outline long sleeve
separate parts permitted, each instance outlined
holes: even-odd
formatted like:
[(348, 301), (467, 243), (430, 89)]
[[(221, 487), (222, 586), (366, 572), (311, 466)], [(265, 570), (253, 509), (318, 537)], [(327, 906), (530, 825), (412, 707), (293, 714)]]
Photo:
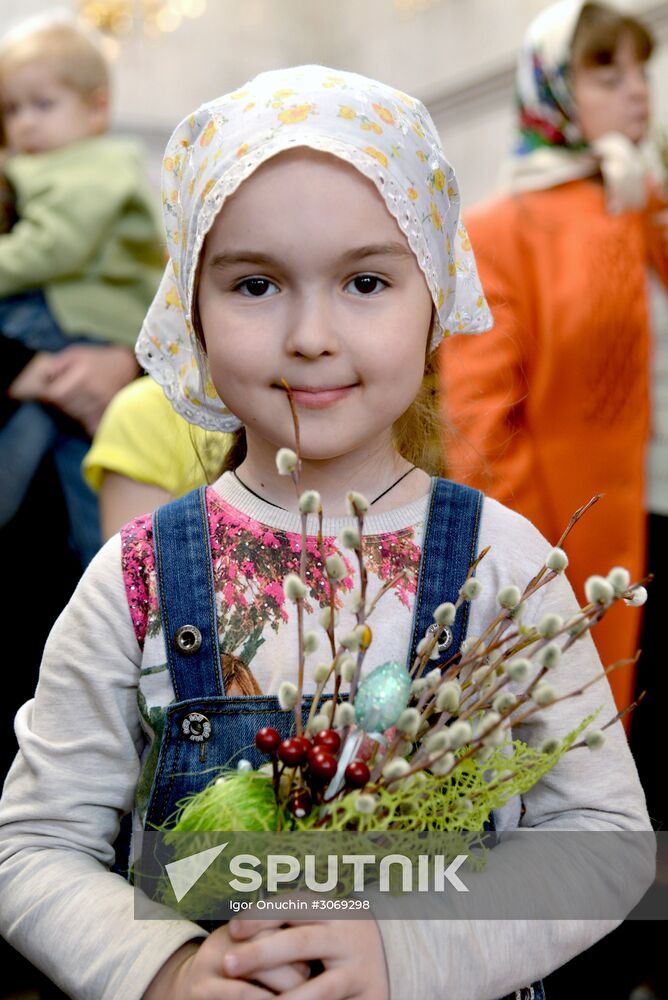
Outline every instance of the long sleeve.
[(522, 229), (517, 218), (518, 206), (511, 200), (506, 200), (487, 210), (472, 213), (466, 221), (485, 294), (494, 318), (494, 328), (480, 337), (453, 337), (444, 342), (440, 351), (440, 366), (445, 420), (446, 464), (451, 478), (470, 484), (519, 509), (533, 520), (535, 515), (531, 509), (535, 492), (532, 482), (533, 448), (525, 413), (531, 365), (533, 321), (531, 315), (531, 273), (522, 244)]
[(664, 227), (657, 224), (657, 215), (665, 213), (668, 209), (668, 199), (659, 190), (653, 189), (650, 193), (646, 210), (643, 217), (645, 236), (647, 243), (648, 255), (652, 265), (665, 286), (668, 286), (668, 248), (666, 244)]
[[(453, 919), (443, 920), (379, 920), (389, 969), (392, 1000), (418, 996), (425, 1000), (493, 1000), (548, 974), (616, 927), (620, 920)], [(566, 754), (555, 768), (523, 798), (525, 814), (519, 819), (519, 802), (509, 803), (497, 818), (499, 828), (512, 828), (518, 823), (528, 831), (553, 830), (651, 830), (643, 794), (621, 724), (608, 729), (608, 744), (597, 753), (582, 748)], [(472, 605), (469, 635), (479, 635), (495, 613), (494, 600), (501, 584), (525, 585), (544, 561), (549, 545), (525, 519), (487, 498), (481, 523), (480, 546), (492, 545), (492, 551), (479, 567), (478, 576), (484, 587), (483, 596)], [(600, 681), (580, 696), (549, 707), (513, 734), (535, 746), (548, 736), (566, 736), (585, 716), (600, 708), (597, 724), (604, 725), (616, 712), (607, 680)], [(573, 691), (602, 668), (590, 637), (575, 644), (554, 673), (553, 682), (562, 693)], [(567, 579), (560, 578), (540, 591), (529, 604), (525, 621), (534, 622), (549, 611), (557, 611), (565, 618), (577, 608)], [(640, 858), (641, 874), (651, 880), (651, 859)], [(576, 876), (564, 870), (564, 883)], [(638, 884), (639, 897), (648, 884)]]
[(6, 171), (17, 191), (19, 218), (11, 231), (0, 236), (0, 295), (6, 296), (44, 285), (55, 280), (76, 277), (89, 268), (112, 224), (120, 214), (136, 182), (134, 164), (130, 161), (124, 164), (119, 155), (114, 158), (113, 168), (106, 167), (103, 157), (97, 152), (95, 142), (76, 143), (81, 149), (68, 147), (45, 154), (15, 157), (7, 162)]
[(140, 654), (132, 627), (121, 576), (119, 540), (116, 536), (98, 554), (54, 628), (46, 647), (36, 695), (17, 713), (16, 730), (20, 751), (7, 778), (0, 806), (0, 932), (72, 997), (78, 1000), (137, 1000), (164, 961), (186, 941), (204, 935), (200, 927), (183, 920), (134, 920), (134, 889), (118, 875), (108, 871), (121, 814), (131, 809), (138, 775), (141, 738), (136, 699)]

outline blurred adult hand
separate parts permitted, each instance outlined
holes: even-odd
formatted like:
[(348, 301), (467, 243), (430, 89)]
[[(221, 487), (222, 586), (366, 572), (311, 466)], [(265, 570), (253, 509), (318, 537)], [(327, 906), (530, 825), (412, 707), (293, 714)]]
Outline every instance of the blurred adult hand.
[(51, 377), (51, 363), (53, 355), (47, 353), (39, 352), (34, 355), (10, 385), (8, 391), (9, 398), (23, 401), (40, 399), (44, 392), (48, 391), (49, 384)]
[(30, 382), (34, 391), (32, 395), (18, 394), (23, 372), (10, 389), (10, 394), (16, 398), (36, 398), (57, 407), (70, 417), (80, 422), (91, 438), (98, 426), (104, 411), (115, 394), (138, 374), (139, 368), (131, 349), (121, 345), (91, 345), (75, 344), (54, 355), (38, 355), (39, 366)]

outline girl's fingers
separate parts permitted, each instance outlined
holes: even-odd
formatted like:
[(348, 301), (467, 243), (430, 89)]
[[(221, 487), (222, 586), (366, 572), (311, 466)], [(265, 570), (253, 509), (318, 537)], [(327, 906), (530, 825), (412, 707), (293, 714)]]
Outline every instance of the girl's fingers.
[[(305, 962), (280, 963), (277, 967), (253, 974), (252, 978), (256, 979), (260, 984), (269, 988), (278, 993), (282, 993), (296, 987), (309, 978), (311, 971), (310, 966)], [(272, 926), (268, 928), (266, 921), (257, 921), (256, 937), (260, 938), (276, 932), (280, 925), (273, 926), (275, 921), (271, 922)], [(228, 942), (232, 936), (228, 933)]]
[(265, 930), (277, 930), (283, 927), (319, 924), (323, 922), (318, 920), (291, 920), (284, 917), (255, 919), (244, 917), (240, 919), (233, 919), (227, 926), (230, 937), (236, 941), (248, 940)]
[(310, 973), (310, 967), (303, 962), (299, 962), (299, 968), (303, 971), (297, 971), (296, 965), (285, 965), (279, 969), (268, 969), (264, 972), (256, 972), (247, 978), (254, 980), (253, 982), (272, 991), (272, 994), (278, 993), (283, 994), (295, 989), (308, 980)]
[(299, 986), (309, 978), (311, 970), (307, 963), (301, 962), (288, 964), (262, 971), (256, 971), (249, 977), (261, 985), (270, 989), (275, 993), (281, 994)]
[(223, 980), (211, 981), (210, 988), (201, 988), (197, 994), (206, 1000), (274, 1000), (276, 993), (251, 983), (241, 981)]
[(281, 1000), (349, 1000), (357, 995), (354, 985), (350, 983), (347, 975), (342, 966), (334, 969), (327, 970), (294, 989), (281, 994)]
[(230, 938), (236, 941), (247, 940), (265, 931), (273, 931), (278, 929), (287, 922), (280, 918), (254, 919), (245, 917), (241, 919), (234, 918), (226, 925)]
[(305, 926), (291, 927), (235, 945), (226, 953), (222, 960), (224, 974), (231, 977), (243, 976), (250, 977), (259, 971), (294, 962), (326, 958), (329, 951), (326, 931), (322, 925), (310, 924)]
[[(181, 988), (177, 995), (187, 997), (196, 996), (202, 1000), (274, 1000), (276, 993), (271, 986), (259, 980), (252, 982), (244, 980), (228, 979), (223, 976), (220, 971), (213, 969), (210, 960), (206, 969), (206, 965), (197, 966), (192, 964), (183, 979), (179, 984)], [(156, 997), (163, 995), (159, 993)]]

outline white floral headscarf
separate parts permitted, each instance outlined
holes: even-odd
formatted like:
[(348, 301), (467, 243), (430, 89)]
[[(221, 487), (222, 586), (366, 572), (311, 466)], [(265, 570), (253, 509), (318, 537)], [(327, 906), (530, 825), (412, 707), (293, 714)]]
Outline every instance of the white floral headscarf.
[(135, 349), (140, 364), (160, 383), (176, 411), (189, 421), (209, 430), (232, 431), (240, 425), (218, 396), (211, 380), (207, 360), (193, 329), (193, 288), (204, 240), (226, 199), (265, 161), (283, 151), (301, 146), (328, 152), (348, 162), (373, 181), (408, 242), (425, 277), (436, 310), (432, 347), (452, 333), (479, 333), (493, 326), (479, 280), (470, 243), (460, 217), (460, 196), (454, 172), (444, 155), (433, 123), (422, 103), (388, 86), (352, 73), (338, 72), (319, 66), (306, 66), (263, 73), (238, 90), (202, 106), (179, 125), (168, 143), (163, 165), (162, 198), (170, 262), (143, 326)]

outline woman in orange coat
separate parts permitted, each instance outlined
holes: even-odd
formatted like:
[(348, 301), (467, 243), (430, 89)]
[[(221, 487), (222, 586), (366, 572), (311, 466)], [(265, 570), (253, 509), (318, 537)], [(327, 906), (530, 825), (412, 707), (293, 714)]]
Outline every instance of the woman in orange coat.
[[(652, 51), (652, 39), (640, 23), (603, 5), (567, 0), (544, 10), (529, 29), (518, 67), (519, 139), (509, 170), (509, 194), (469, 213), (466, 222), (496, 326), (482, 338), (455, 338), (442, 346), (441, 362), (448, 463), (453, 478), (473, 484), (527, 516), (555, 543), (574, 511), (597, 493), (605, 495), (569, 537), (570, 579), (580, 599), (586, 577), (622, 564), (636, 580), (645, 573), (645, 461), (650, 428), (649, 401), (650, 339), (647, 269), (653, 268), (666, 280), (668, 265), (641, 148), (649, 120), (649, 93), (644, 66)], [(593, 633), (605, 665), (636, 653), (640, 615), (616, 607)], [(633, 700), (633, 670), (616, 671), (610, 679), (620, 708)]]

